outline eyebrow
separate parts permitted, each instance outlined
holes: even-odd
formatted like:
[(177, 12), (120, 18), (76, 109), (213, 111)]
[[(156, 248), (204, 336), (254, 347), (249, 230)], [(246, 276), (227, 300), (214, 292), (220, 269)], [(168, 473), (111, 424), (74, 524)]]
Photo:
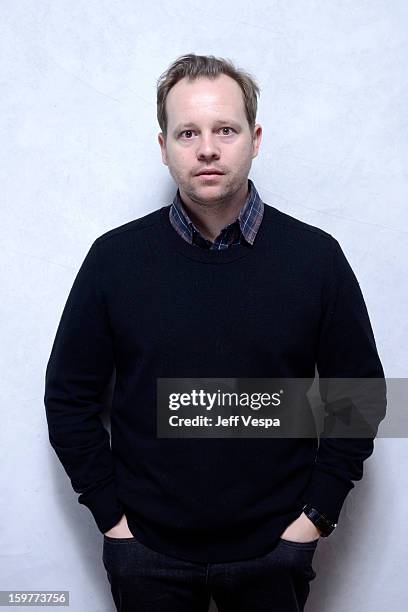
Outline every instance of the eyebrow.
[[(213, 123), (217, 124), (230, 125), (239, 128), (241, 127), (239, 123), (237, 121), (229, 119), (218, 119)], [(184, 128), (184, 129), (192, 127), (197, 127), (197, 125), (193, 122), (190, 122), (186, 123), (179, 123), (176, 127), (173, 132), (173, 134), (176, 134)]]

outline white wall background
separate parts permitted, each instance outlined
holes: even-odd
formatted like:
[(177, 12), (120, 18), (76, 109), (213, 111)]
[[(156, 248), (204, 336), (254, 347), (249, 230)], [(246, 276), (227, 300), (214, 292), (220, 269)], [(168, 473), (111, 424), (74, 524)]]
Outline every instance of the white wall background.
[[(407, 376), (407, 244), (408, 144), (407, 101), (408, 5), (404, 0), (307, 0), (204, 2), (181, 1), (89, 0), (2, 0), (0, 21), (1, 247), (1, 366), (2, 378), (0, 568), (0, 589), (69, 589), (72, 611), (108, 612), (114, 609), (101, 557), (103, 541), (88, 510), (77, 503), (77, 496), (48, 442), (43, 397), (45, 367), (59, 319), (75, 275), (92, 241), (105, 231), (170, 203), (176, 188), (161, 159), (157, 136), (155, 84), (158, 77), (177, 56), (190, 52), (227, 57), (256, 76), (261, 88), (258, 119), (264, 129), (262, 145), (250, 174), (265, 202), (332, 233), (340, 242), (360, 282), (367, 304), (380, 354), (388, 378)], [(336, 533), (320, 543), (313, 564), (317, 574), (306, 609), (315, 612), (379, 612), (408, 610), (407, 557), (407, 439), (377, 439), (373, 456), (365, 463), (365, 476), (347, 498)]]

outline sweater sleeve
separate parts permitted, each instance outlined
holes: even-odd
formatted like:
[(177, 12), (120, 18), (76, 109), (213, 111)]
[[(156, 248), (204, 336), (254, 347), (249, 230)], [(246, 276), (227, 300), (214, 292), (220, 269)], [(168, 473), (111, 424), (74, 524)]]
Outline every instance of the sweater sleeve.
[[(363, 477), (363, 462), (373, 453), (376, 430), (380, 421), (384, 418), (386, 405), (386, 388), (383, 369), (381, 364), (367, 310), (358, 281), (337, 240), (331, 237), (331, 254), (330, 277), (324, 295), (316, 362), (319, 378), (320, 396), (329, 414), (325, 418), (323, 433), (330, 429), (329, 422), (339, 417), (336, 410), (358, 422), (358, 418), (363, 416), (362, 422), (370, 421), (370, 430), (375, 434), (362, 437), (353, 437), (351, 429), (347, 432), (347, 437), (321, 437), (310, 480), (302, 499), (336, 523), (345, 499), (355, 483)], [(356, 414), (356, 403), (345, 394), (341, 401), (325, 404), (332, 397), (328, 391), (338, 385), (334, 379), (360, 379), (352, 384), (345, 382), (345, 389), (354, 388), (352, 398), (363, 397), (364, 410), (368, 417)], [(377, 379), (368, 386), (363, 379)]]
[(71, 481), (73, 490), (80, 494), (78, 502), (88, 507), (92, 514), (100, 531), (104, 533), (117, 524), (123, 515), (123, 510), (115, 492), (114, 468), (109, 435), (100, 418), (103, 407), (101, 396), (113, 373), (114, 363), (112, 342), (107, 315), (98, 282), (98, 245), (96, 240), (90, 248), (77, 274), (63, 310), (46, 369), (44, 399), (50, 442)]

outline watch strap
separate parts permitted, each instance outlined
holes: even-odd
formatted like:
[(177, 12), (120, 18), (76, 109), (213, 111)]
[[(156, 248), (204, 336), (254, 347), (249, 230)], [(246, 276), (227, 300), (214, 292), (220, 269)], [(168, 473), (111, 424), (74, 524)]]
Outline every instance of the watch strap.
[(309, 504), (305, 504), (303, 507), (303, 511), (307, 517), (311, 520), (320, 531), (322, 537), (326, 537), (332, 533), (337, 526), (337, 524), (332, 521), (323, 514)]

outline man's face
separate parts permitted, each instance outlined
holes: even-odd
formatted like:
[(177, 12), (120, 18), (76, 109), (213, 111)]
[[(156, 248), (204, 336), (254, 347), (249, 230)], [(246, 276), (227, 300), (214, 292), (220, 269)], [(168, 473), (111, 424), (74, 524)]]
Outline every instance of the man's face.
[[(179, 188), (183, 201), (200, 205), (218, 204), (223, 201), (232, 199), (234, 195), (239, 193), (247, 195), (247, 180), (253, 159), (257, 154), (261, 139), (262, 129), (260, 125), (256, 124), (253, 137), (246, 117), (242, 91), (237, 82), (229, 76), (221, 74), (215, 80), (200, 78), (190, 82), (187, 78), (180, 79), (170, 91), (166, 101), (168, 121), (167, 142), (161, 132), (158, 136), (163, 161)], [(197, 176), (205, 169), (215, 169), (224, 174), (209, 176)]]

